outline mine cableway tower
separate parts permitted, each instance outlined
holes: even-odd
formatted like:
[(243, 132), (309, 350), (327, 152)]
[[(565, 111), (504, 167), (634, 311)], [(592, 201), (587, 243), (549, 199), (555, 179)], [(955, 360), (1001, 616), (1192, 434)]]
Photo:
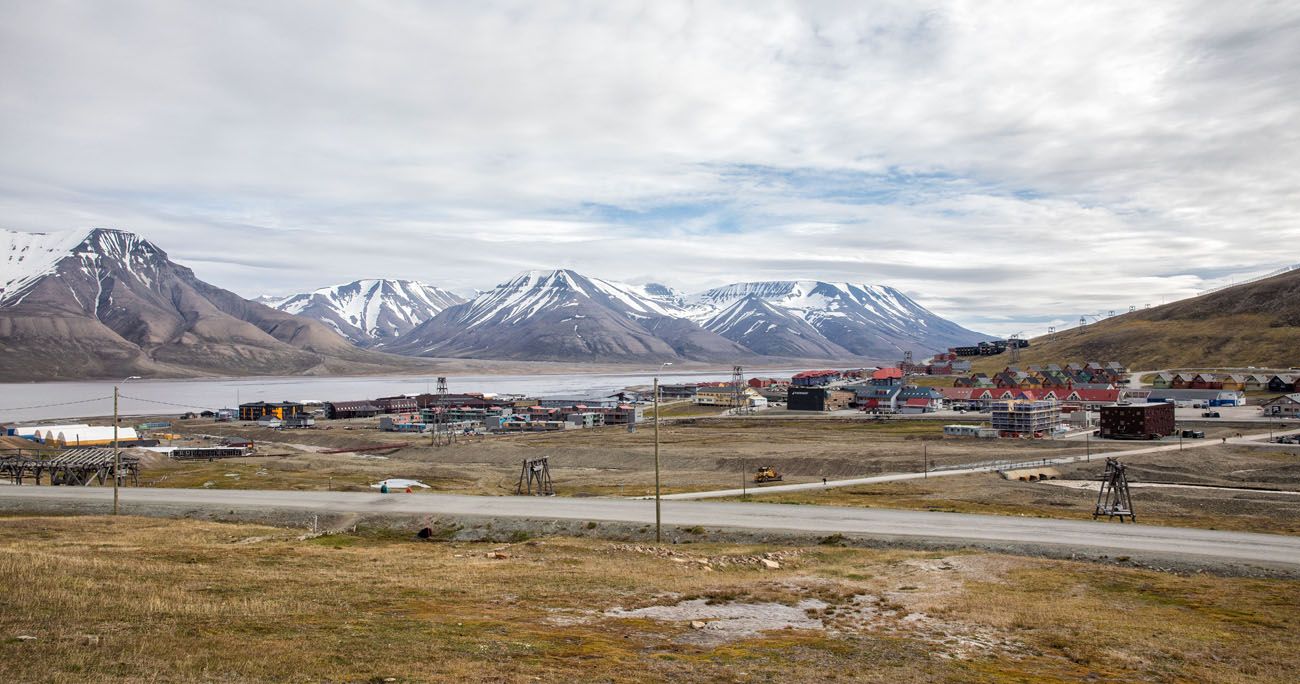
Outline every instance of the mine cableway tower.
[(520, 478), (515, 490), (515, 495), (551, 496), (555, 495), (554, 485), (549, 470), (549, 457), (540, 457), (538, 458), (526, 459), (522, 462)]
[(1101, 486), (1096, 506), (1094, 512), (1094, 520), (1104, 515), (1110, 520), (1118, 517), (1121, 523), (1127, 518), (1132, 522), (1137, 522), (1132, 504), (1129, 486), (1126, 475), (1126, 467), (1116, 458), (1109, 456), (1106, 460), (1106, 467), (1101, 479)]

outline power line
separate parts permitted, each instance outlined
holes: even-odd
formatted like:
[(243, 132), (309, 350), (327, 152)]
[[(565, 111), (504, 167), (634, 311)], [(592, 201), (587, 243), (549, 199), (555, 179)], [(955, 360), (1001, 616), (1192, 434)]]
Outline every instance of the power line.
[(174, 406), (180, 408), (200, 408), (205, 411), (212, 411), (212, 406), (193, 406), (195, 404), (167, 402), (161, 402), (156, 399), (144, 399), (137, 397), (128, 397), (124, 393), (121, 399), (129, 399), (134, 402), (138, 402), (162, 404), (162, 406)]
[(20, 407), (14, 407), (0, 408), (0, 411), (17, 411), (53, 407), (80, 404), (110, 400), (114, 397), (110, 396), (81, 400)]

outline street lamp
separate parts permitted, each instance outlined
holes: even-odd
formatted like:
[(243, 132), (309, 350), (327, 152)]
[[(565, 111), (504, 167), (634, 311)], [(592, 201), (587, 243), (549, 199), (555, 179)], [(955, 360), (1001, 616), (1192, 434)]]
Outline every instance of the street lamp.
[(113, 433), (113, 506), (112, 511), (113, 515), (119, 515), (119, 495), (120, 461), (119, 434), (118, 428), (119, 420), (119, 400), (120, 392), (119, 385), (124, 384), (130, 380), (141, 379), (141, 376), (130, 376), (114, 385), (114, 410)]
[(659, 374), (668, 366), (673, 364), (669, 362), (663, 362), (656, 372), (653, 383), (654, 425), (653, 424), (654, 438), (655, 493), (656, 543), (661, 543), (661, 500), (660, 477), (659, 436), (659, 419), (660, 403)]

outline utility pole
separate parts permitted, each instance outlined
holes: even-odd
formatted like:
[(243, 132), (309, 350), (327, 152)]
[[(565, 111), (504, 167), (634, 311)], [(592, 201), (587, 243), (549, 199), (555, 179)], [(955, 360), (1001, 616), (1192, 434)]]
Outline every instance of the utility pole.
[(1086, 461), (1090, 463), (1090, 442), (1091, 430), (1085, 434), (1086, 447), (1087, 447)]
[(747, 498), (747, 459), (742, 458), (742, 499)]
[(113, 406), (114, 417), (113, 422), (113, 501), (112, 514), (116, 516), (119, 512), (119, 487), (120, 455), (118, 426), (119, 422), (119, 402), (120, 392), (119, 385), (134, 379), (140, 379), (140, 376), (129, 376), (119, 383), (114, 385)]
[(923, 479), (928, 479), (928, 445), (923, 442)]
[(656, 543), (661, 543), (662, 539), (661, 530), (661, 490), (659, 444), (660, 401), (659, 374), (668, 366), (672, 365), (670, 361), (660, 365), (653, 382), (654, 406), (654, 456), (655, 478), (655, 530)]

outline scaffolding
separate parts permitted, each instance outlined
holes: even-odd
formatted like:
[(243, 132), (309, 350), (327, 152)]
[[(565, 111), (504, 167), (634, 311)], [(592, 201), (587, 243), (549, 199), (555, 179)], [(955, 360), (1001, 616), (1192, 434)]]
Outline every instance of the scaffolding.
[(1060, 405), (1052, 401), (1040, 401), (1013, 400), (993, 403), (990, 416), (991, 427), (1003, 436), (1017, 437), (1026, 436), (1040, 437), (1051, 434), (1061, 423)]

